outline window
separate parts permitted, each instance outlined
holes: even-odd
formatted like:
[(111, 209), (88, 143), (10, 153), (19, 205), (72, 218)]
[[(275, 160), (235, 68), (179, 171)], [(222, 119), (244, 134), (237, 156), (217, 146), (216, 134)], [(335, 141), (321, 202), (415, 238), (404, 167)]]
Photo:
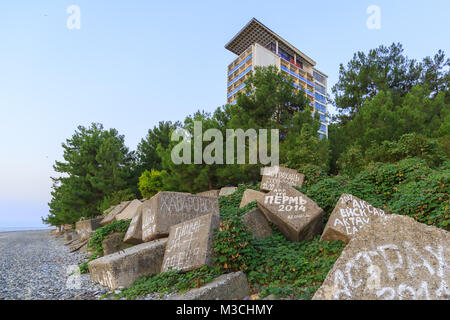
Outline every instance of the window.
[(316, 102), (315, 105), (315, 109), (320, 112), (324, 114), (326, 113), (326, 108), (325, 106), (320, 104), (321, 103)]
[(325, 104), (326, 104), (326, 100), (325, 96), (322, 95), (316, 92), (315, 97), (317, 101), (322, 103)]
[(324, 86), (321, 85), (316, 83), (315, 85), (316, 91), (318, 91), (324, 95), (326, 95), (326, 91)]
[(316, 81), (321, 82), (319, 83), (325, 84), (325, 77), (320, 74), (316, 71), (313, 71), (313, 75)]

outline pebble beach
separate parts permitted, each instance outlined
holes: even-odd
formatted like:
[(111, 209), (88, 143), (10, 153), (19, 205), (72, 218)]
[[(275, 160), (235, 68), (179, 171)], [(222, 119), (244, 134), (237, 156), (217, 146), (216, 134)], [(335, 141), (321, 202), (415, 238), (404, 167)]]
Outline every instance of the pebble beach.
[(95, 300), (100, 298), (103, 294), (108, 293), (108, 289), (97, 284), (92, 281), (89, 274), (76, 274), (78, 263), (86, 261), (87, 254), (82, 252), (69, 253), (69, 247), (63, 245), (65, 241), (63, 237), (56, 238), (50, 234), (50, 230), (40, 230), (36, 231), (26, 231), (0, 232), (0, 300)]

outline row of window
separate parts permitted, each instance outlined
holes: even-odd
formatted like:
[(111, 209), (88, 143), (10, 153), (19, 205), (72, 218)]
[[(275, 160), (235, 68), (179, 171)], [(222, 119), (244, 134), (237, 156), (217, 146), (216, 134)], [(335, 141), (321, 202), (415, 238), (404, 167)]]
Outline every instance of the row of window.
[(229, 87), (234, 83), (243, 77), (250, 71), (251, 71), (252, 67), (251, 65), (250, 67), (249, 67), (245, 70), (238, 76), (230, 82), (229, 83), (227, 86)]
[(326, 91), (325, 87), (317, 83), (315, 85), (316, 91), (317, 91), (323, 94), (324, 95), (326, 95)]
[(313, 77), (314, 77), (316, 81), (321, 82), (323, 84), (327, 83), (325, 81), (325, 77), (320, 74), (316, 71), (313, 71)]
[(230, 93), (227, 95), (227, 99), (228, 98), (233, 95), (237, 92), (244, 87), (245, 87), (245, 83), (243, 83)]
[(281, 66), (281, 69), (287, 72), (297, 78), (304, 82), (306, 82), (306, 79), (299, 75), (291, 71), (285, 67), (283, 66)]
[(316, 100), (324, 104), (326, 104), (326, 100), (325, 96), (322, 96), (324, 95), (318, 93), (317, 91), (315, 95)]
[(326, 114), (326, 106), (323, 105), (317, 102), (315, 104), (315, 109), (324, 114)]
[(250, 59), (252, 58), (252, 54), (250, 54), (250, 55), (235, 67), (229, 72), (228, 71), (228, 76), (238, 69), (238, 68), (244, 64)]

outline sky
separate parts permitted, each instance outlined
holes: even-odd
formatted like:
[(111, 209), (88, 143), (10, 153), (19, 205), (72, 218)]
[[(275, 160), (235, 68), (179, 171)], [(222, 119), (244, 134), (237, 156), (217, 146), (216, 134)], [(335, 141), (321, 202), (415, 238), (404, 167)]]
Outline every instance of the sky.
[[(48, 214), (54, 160), (62, 160), (61, 143), (71, 136), (78, 125), (88, 126), (93, 122), (100, 122), (107, 128), (115, 128), (125, 136), (127, 146), (134, 150), (149, 129), (164, 120), (178, 121), (198, 110), (212, 111), (226, 102), (226, 68), (236, 57), (223, 47), (253, 16), (317, 62), (317, 68), (329, 76), (329, 90), (338, 79), (339, 65), (348, 62), (356, 51), (367, 51), (378, 46), (401, 42), (408, 57), (420, 60), (426, 56), (432, 56), (440, 49), (450, 54), (450, 0), (417, 1), (413, 0), (356, 0), (288, 1), (242, 0), (213, 1), (61, 0), (10, 0), (0, 2), (0, 143), (2, 155), (0, 159), (0, 227), (42, 227), (41, 217)], [(366, 8), (374, 4), (381, 9), (380, 29), (369, 29), (366, 23), (370, 16)], [(80, 10), (80, 29), (68, 29), (67, 21), (71, 15), (66, 9), (75, 4)]]

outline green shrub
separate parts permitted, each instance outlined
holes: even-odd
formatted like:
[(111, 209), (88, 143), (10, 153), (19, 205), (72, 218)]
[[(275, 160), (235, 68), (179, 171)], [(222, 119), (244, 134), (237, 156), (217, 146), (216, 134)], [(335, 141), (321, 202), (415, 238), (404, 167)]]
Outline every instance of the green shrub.
[(184, 273), (177, 270), (171, 270), (155, 275), (145, 276), (134, 282), (132, 286), (124, 290), (117, 294), (113, 294), (110, 296), (117, 298), (123, 297), (129, 299), (134, 299), (138, 296), (142, 296), (156, 292), (162, 296), (167, 293), (175, 292), (182, 293), (193, 288), (197, 288), (197, 283), (201, 286), (212, 281), (216, 277), (222, 273), (217, 269), (207, 267), (203, 267), (199, 269)]
[(336, 260), (345, 246), (342, 242), (319, 242), (320, 235), (311, 241), (293, 242), (288, 241), (279, 231), (275, 230), (274, 235), (265, 239), (253, 241), (253, 247), (257, 250), (253, 260), (250, 264), (249, 273), (249, 282), (255, 287), (262, 287), (262, 292), (261, 297), (271, 294), (286, 296), (293, 296), (303, 299), (310, 299), (316, 290), (318, 289)]
[(307, 164), (297, 171), (304, 174), (305, 175), (305, 179), (303, 185), (306, 188), (315, 184), (323, 180), (324, 179), (328, 178), (328, 176), (325, 170), (324, 170), (320, 167), (315, 165)]
[(440, 165), (445, 158), (445, 151), (443, 146), (439, 144), (438, 140), (429, 138), (421, 134), (414, 133), (403, 134), (397, 141), (385, 141), (380, 144), (373, 144), (366, 152), (366, 162), (397, 162), (404, 159), (416, 157), (424, 160), (432, 167)]
[(449, 184), (450, 170), (448, 164), (444, 163), (440, 168), (431, 169), (425, 160), (418, 158), (408, 158), (395, 163), (378, 163), (372, 164), (353, 178), (342, 176), (325, 179), (311, 186), (301, 188), (300, 190), (317, 203), (325, 212), (325, 222), (328, 218), (342, 193), (348, 193), (358, 197), (387, 212), (410, 216), (421, 222), (443, 228), (449, 228)]
[(333, 210), (338, 200), (342, 194), (346, 192), (345, 186), (348, 182), (348, 178), (344, 176), (338, 176), (331, 178), (326, 178), (319, 181), (315, 184), (310, 186), (304, 186), (301, 188), (296, 188), (313, 200), (325, 211), (324, 222), (327, 221), (329, 216)]
[(151, 169), (151, 171), (145, 170), (139, 178), (138, 186), (142, 196), (145, 198), (150, 198), (156, 194), (160, 191), (166, 190), (163, 182), (165, 178), (166, 178), (168, 174), (165, 170), (159, 171)]

